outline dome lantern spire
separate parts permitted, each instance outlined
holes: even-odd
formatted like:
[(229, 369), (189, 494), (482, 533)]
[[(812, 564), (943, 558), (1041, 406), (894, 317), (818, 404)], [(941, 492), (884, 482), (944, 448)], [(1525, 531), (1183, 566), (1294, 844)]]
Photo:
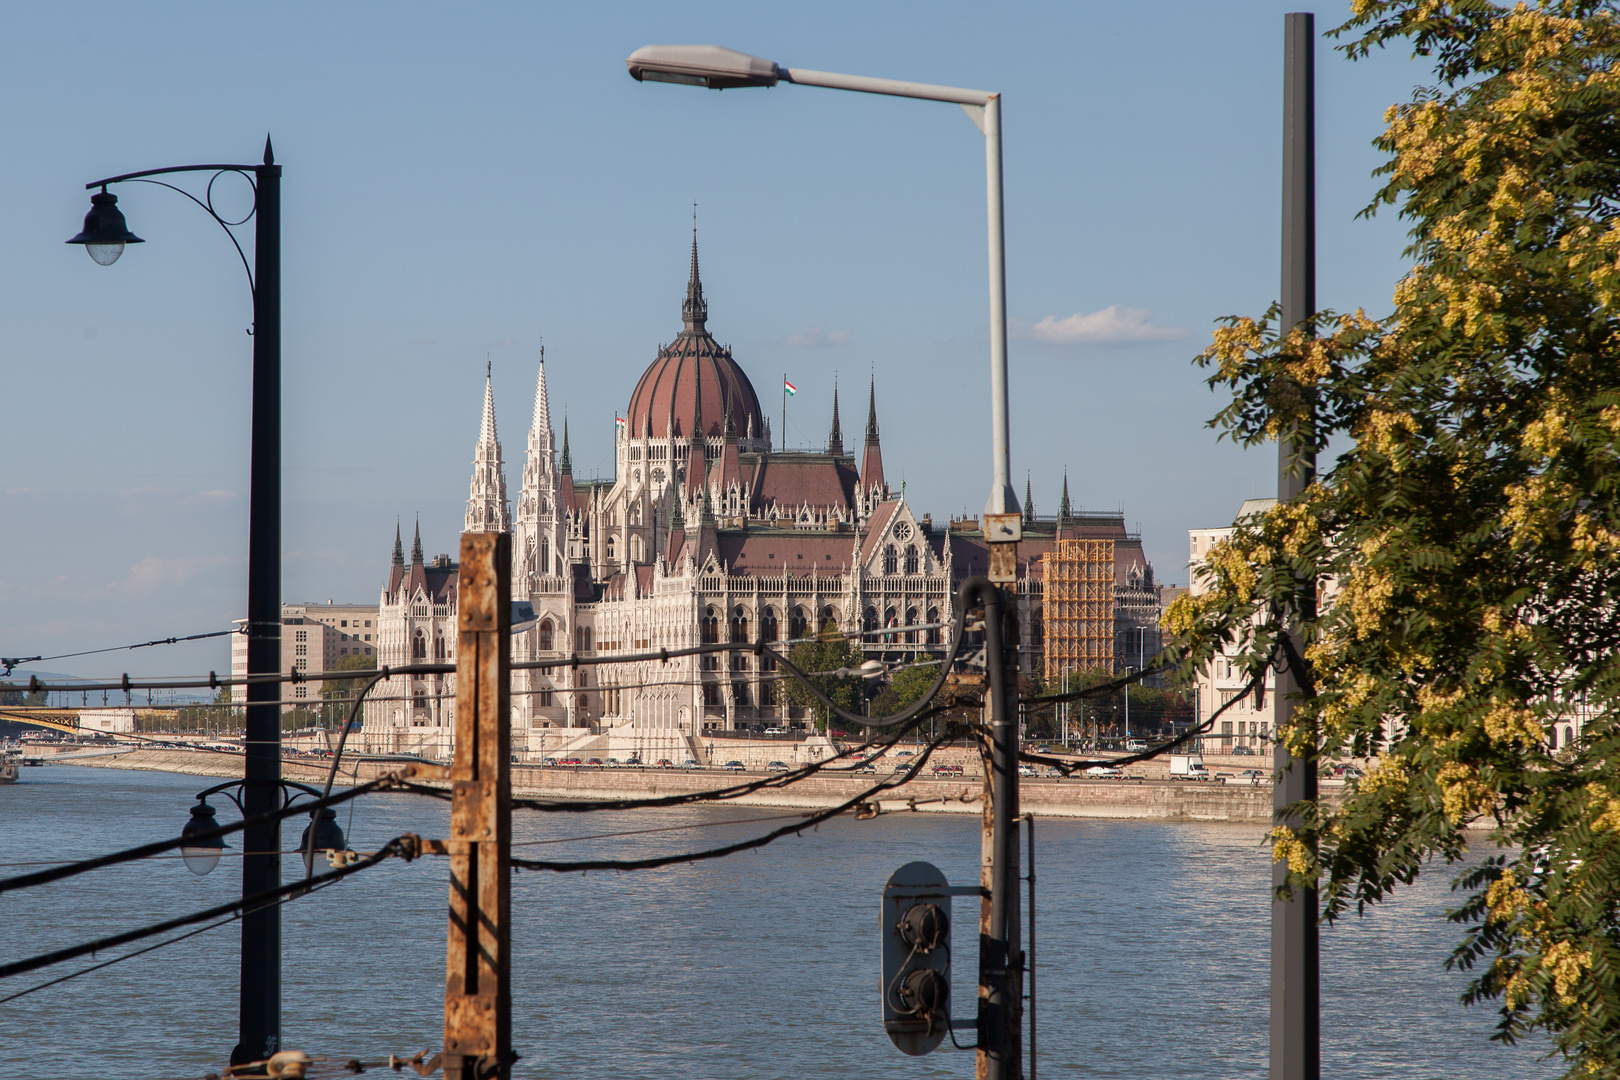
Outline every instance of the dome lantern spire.
[(696, 231), (696, 204), (694, 204), (690, 275), (686, 295), (682, 305), (682, 316), (687, 331), (704, 331), (706, 326), (707, 306), (703, 295), (700, 277)]

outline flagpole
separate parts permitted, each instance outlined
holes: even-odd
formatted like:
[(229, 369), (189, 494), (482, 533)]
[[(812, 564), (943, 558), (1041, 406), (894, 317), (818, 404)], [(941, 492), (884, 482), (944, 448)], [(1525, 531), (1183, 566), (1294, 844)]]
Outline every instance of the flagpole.
[(787, 393), (786, 390), (787, 380), (785, 372), (783, 376), (782, 399), (782, 428), (781, 437), (783, 441), (781, 445), (785, 450), (786, 442), (786, 419), (785, 421)]

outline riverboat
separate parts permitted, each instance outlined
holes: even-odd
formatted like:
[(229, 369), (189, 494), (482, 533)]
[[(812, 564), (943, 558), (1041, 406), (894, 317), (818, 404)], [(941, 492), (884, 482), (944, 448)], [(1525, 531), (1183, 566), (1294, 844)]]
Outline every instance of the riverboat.
[(13, 784), (20, 782), (20, 771), (22, 763), (22, 750), (8, 748), (0, 752), (0, 784)]

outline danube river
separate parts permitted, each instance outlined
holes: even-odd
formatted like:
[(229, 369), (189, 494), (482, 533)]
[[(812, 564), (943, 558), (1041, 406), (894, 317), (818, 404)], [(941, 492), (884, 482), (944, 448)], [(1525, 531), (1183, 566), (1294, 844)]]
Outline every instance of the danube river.
[[(913, 1060), (893, 1049), (879, 1026), (878, 920), (880, 889), (892, 869), (917, 858), (937, 863), (956, 884), (972, 882), (978, 859), (977, 817), (895, 813), (868, 821), (841, 820), (752, 854), (640, 873), (518, 874), (513, 881), (513, 1024), (519, 1076), (629, 1078), (972, 1077), (972, 1054), (947, 1049)], [(1118, 821), (1050, 821), (1036, 825), (1040, 1074), (1131, 1079), (1265, 1077), (1267, 1055), (1269, 865), (1258, 827)], [(444, 859), (388, 863), (284, 907), (284, 1042), (316, 1056), (375, 1058), (440, 1046), (447, 873)], [(1487, 1041), (1495, 1011), (1458, 1005), (1463, 978), (1442, 968), (1458, 930), (1444, 921), (1452, 871), (1443, 867), (1377, 913), (1323, 931), (1323, 1074), (1340, 1078), (1527, 1078), (1559, 1075), (1541, 1043), (1506, 1048)], [(196, 1078), (223, 1065), (235, 1040), (237, 928), (234, 924), (0, 1005), (0, 1077), (89, 1076)], [(15, 863), (93, 855), (176, 834), (205, 778), (54, 765), (23, 770), (24, 782), (0, 790), (1, 875), (23, 872)], [(172, 857), (122, 866), (0, 898), (0, 959), (10, 960), (226, 901), (241, 888), (234, 859), (199, 879)], [(547, 858), (632, 857), (709, 847), (775, 827), (786, 813), (761, 807), (515, 816), (517, 851)], [(445, 803), (393, 793), (364, 797), (339, 812), (354, 848), (365, 851), (400, 833), (447, 834)], [(954, 997), (972, 998), (970, 911), (959, 900)], [(0, 982), (1, 997), (89, 964), (82, 961)], [(216, 797), (222, 820), (235, 820), (234, 806)]]

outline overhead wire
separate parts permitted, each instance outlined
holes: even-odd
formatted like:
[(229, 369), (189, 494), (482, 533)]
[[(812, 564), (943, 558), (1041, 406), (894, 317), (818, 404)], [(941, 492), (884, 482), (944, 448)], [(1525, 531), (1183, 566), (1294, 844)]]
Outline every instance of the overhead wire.
[(391, 840), (377, 851), (345, 866), (326, 872), (310, 881), (300, 880), (246, 896), (197, 912), (46, 953), (0, 965), (0, 980), (174, 930), (219, 918), (223, 915), (260, 908), (284, 897), (309, 891), (315, 886), (334, 882), (377, 865), (390, 858), (398, 857), (410, 860), (420, 854), (420, 840), (413, 834), (405, 834)]
[(80, 651), (48, 656), (10, 657), (0, 657), (0, 667), (4, 668), (4, 675), (9, 676), (15, 667), (25, 663), (44, 662), (90, 655), (94, 655), (205, 639), (242, 633), (241, 629), (234, 629), (151, 640), (128, 645)]

